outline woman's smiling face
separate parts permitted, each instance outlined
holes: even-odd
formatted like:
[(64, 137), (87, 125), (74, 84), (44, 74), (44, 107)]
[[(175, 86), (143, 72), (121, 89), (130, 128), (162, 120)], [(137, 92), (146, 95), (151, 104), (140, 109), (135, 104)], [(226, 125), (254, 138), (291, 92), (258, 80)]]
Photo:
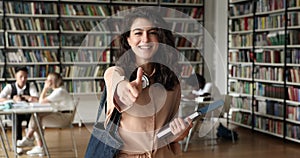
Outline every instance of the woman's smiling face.
[(128, 43), (131, 47), (136, 57), (136, 61), (138, 65), (146, 63), (150, 61), (156, 52), (158, 48), (158, 33), (157, 28), (153, 26), (152, 22), (144, 18), (138, 18), (133, 21), (130, 31), (130, 35), (127, 39)]

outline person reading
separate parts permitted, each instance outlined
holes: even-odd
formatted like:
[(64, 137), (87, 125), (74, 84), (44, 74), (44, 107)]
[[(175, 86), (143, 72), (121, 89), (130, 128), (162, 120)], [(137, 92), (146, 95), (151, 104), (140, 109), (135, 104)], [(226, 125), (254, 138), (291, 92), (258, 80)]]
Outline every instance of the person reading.
[(211, 95), (212, 83), (208, 82), (206, 82), (206, 79), (201, 75), (197, 73), (195, 73), (188, 76), (190, 77), (186, 79), (186, 84), (190, 85), (193, 89), (192, 89), (191, 93), (190, 93), (184, 98), (193, 99), (200, 96), (203, 97), (209, 97)]

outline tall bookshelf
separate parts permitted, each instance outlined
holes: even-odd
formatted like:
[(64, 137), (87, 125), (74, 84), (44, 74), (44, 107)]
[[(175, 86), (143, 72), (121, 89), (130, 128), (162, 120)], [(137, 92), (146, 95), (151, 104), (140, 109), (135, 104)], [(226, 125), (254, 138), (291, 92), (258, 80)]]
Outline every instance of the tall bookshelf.
[(4, 47), (5, 43), (3, 42), (5, 42), (4, 33), (4, 27), (6, 27), (2, 24), (4, 24), (4, 17), (3, 2), (0, 2), (0, 73), (1, 77), (0, 81), (1, 83), (0, 89), (1, 91), (4, 86), (3, 81), (4, 81), (3, 77), (4, 73), (5, 60), (4, 53)]
[(5, 58), (5, 72), (4, 76), (7, 82), (11, 82), (15, 80), (14, 78), (15, 72), (14, 70), (16, 66), (24, 66), (28, 67), (29, 73), (29, 79), (37, 82), (41, 89), (43, 81), (48, 73), (53, 71), (60, 72), (59, 63), (59, 45), (58, 36), (59, 32), (57, 23), (59, 15), (58, 10), (58, 3), (54, 1), (3, 1), (4, 11), (4, 18), (3, 22), (5, 26), (4, 33), (5, 44), (4, 48)]
[[(120, 29), (118, 25), (104, 23), (108, 19), (116, 19), (121, 18), (118, 14), (122, 11), (128, 9), (141, 6), (156, 6), (167, 7), (184, 13), (203, 25), (204, 25), (204, 4), (203, 0), (184, 1), (161, 0), (139, 1), (99, 0), (89, 0), (85, 1), (81, 0), (74, 1), (68, 0), (47, 0), (43, 1), (35, 0), (26, 1), (16, 0), (4, 0), (2, 2), (4, 9), (0, 14), (1, 19), (0, 32), (0, 49), (3, 53), (4, 62), (0, 60), (0, 68), (3, 72), (4, 84), (14, 81), (14, 67), (21, 65), (26, 65), (29, 69), (29, 80), (33, 80), (38, 82), (41, 89), (43, 81), (49, 72), (55, 71), (62, 74), (67, 88), (71, 93), (88, 95), (100, 93), (103, 82), (103, 75), (106, 68), (114, 64), (114, 55), (117, 50), (115, 45), (110, 44), (114, 37), (118, 34)], [(180, 62), (182, 65), (182, 76), (187, 77), (193, 70), (203, 75), (203, 61), (202, 57), (203, 49), (203, 30), (198, 28), (191, 23), (187, 23), (183, 18), (164, 15), (169, 23), (176, 35), (176, 45), (178, 49), (184, 57)], [(194, 27), (200, 32), (187, 32)]]
[[(113, 0), (46, 0), (2, 0), (0, 8), (0, 73), (2, 77), (0, 80), (2, 87), (6, 84), (14, 81), (14, 67), (22, 65), (29, 67), (29, 80), (37, 82), (40, 90), (43, 86), (43, 83), (48, 73), (54, 71), (61, 73), (63, 77), (65, 85), (69, 92), (81, 98), (83, 106), (79, 106), (79, 113), (83, 122), (93, 122), (95, 118), (93, 110), (97, 108), (97, 104), (92, 100), (96, 100), (94, 95), (99, 95), (103, 84), (103, 76), (105, 69), (109, 66), (114, 65), (117, 48), (117, 43), (112, 41), (120, 30), (117, 25), (106, 23), (107, 19), (121, 19), (118, 13), (123, 10), (141, 6), (157, 6), (166, 7), (180, 11), (186, 14), (190, 21), (196, 21), (204, 26), (204, 0), (179, 1), (175, 0), (153, 0), (143, 1), (129, 0), (125, 1)], [(196, 27), (196, 25), (191, 23), (183, 25), (185, 18), (167, 16), (169, 17), (164, 18), (168, 21), (176, 35), (176, 46), (183, 56), (180, 62), (182, 65), (182, 76), (186, 77), (193, 71), (203, 74), (203, 67), (204, 61), (202, 57), (204, 51), (203, 46), (203, 30)], [(194, 27), (195, 33), (185, 31)]]
[(285, 139), (300, 142), (300, 136), (299, 132), (300, 124), (300, 116), (299, 81), (299, 67), (298, 56), (300, 43), (299, 39), (300, 33), (300, 0), (257, 0), (253, 1), (247, 0), (231, 0), (228, 4), (229, 16), (228, 21), (229, 25), (228, 32), (228, 93), (233, 96), (232, 105), (234, 110), (231, 122), (238, 125)]

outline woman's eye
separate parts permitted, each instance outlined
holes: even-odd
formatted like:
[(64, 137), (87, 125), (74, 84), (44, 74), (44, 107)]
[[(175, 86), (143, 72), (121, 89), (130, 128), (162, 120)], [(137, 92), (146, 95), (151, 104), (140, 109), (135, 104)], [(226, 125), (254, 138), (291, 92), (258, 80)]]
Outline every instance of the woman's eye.
[(141, 32), (136, 32), (133, 34), (137, 35), (141, 35), (143, 33)]

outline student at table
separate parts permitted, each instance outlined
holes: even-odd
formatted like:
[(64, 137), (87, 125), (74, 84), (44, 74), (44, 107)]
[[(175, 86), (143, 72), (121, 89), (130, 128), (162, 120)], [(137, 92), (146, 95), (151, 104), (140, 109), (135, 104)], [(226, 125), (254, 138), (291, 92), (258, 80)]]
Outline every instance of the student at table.
[[(57, 123), (61, 124), (66, 123), (64, 124), (69, 124), (69, 120), (70, 120), (72, 115), (71, 112), (74, 108), (74, 104), (72, 96), (71, 96), (63, 86), (63, 81), (61, 76), (57, 73), (49, 73), (45, 82), (44, 87), (39, 98), (39, 103), (43, 104), (44, 103), (51, 103), (52, 107), (57, 110), (58, 110), (58, 112), (48, 113), (42, 113), (38, 114), (38, 118), (41, 125), (42, 126), (48, 124), (57, 124)], [(17, 146), (28, 146), (28, 142), (33, 138), (33, 133), (37, 130), (37, 126), (35, 122), (33, 117), (31, 117), (29, 124), (28, 131), (25, 136), (21, 141), (17, 142)], [(30, 151), (27, 151), (27, 154), (30, 155), (42, 154), (44, 153), (43, 149), (43, 145), (41, 140), (38, 136), (36, 139), (37, 143), (37, 146), (33, 147)], [(53, 90), (50, 95), (47, 96), (47, 93), (50, 89)]]
[[(0, 95), (0, 102), (2, 102), (8, 100), (12, 100), (16, 102), (21, 101), (33, 102), (37, 102), (39, 98), (37, 89), (33, 82), (30, 83), (27, 81), (28, 77), (28, 69), (25, 67), (17, 67), (15, 71), (15, 76), (16, 82), (9, 84), (7, 84), (1, 92)], [(17, 129), (16, 137), (17, 141), (22, 139), (22, 122), (25, 121), (27, 122), (27, 126), (31, 115), (32, 114), (18, 114), (17, 117), (17, 121), (16, 119), (17, 124), (16, 131)], [(30, 139), (29, 144), (33, 146), (33, 139)], [(22, 152), (18, 149), (18, 153)]]
[(210, 96), (211, 94), (212, 87), (212, 83), (208, 82), (206, 82), (206, 79), (201, 75), (197, 73), (193, 73), (195, 74), (191, 74), (186, 80), (186, 83), (192, 87), (193, 89), (189, 95), (185, 96), (187, 98), (194, 98), (200, 96), (207, 97), (205, 96)]

